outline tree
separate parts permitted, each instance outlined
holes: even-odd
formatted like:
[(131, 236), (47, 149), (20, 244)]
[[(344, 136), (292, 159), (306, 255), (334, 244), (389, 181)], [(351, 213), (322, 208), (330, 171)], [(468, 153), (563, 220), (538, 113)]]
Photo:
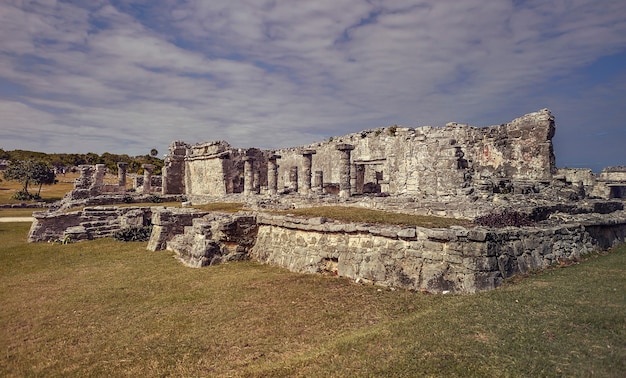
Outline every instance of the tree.
[[(7, 169), (4, 173), (4, 178), (8, 180), (13, 180), (22, 183), (24, 186), (21, 192), (16, 193), (16, 195), (22, 197), (18, 199), (28, 199), (39, 198), (42, 185), (50, 185), (56, 182), (54, 170), (50, 166), (49, 164), (41, 161), (27, 160), (23, 160), (19, 161), (14, 161)], [(39, 185), (39, 189), (37, 194), (33, 195), (29, 193), (28, 188), (30, 184)]]

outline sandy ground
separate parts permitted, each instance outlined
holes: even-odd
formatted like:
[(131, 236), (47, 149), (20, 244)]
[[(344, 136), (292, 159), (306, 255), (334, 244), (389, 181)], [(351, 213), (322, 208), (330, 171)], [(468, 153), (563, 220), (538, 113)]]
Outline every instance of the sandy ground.
[(31, 217), (0, 217), (0, 222), (33, 222), (35, 218)]

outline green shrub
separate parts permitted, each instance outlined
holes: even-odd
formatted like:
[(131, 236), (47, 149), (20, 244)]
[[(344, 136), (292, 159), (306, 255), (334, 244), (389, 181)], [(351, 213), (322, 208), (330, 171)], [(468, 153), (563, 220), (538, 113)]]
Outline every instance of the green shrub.
[(127, 242), (134, 241), (147, 241), (149, 240), (152, 228), (151, 226), (131, 226), (129, 227), (123, 228), (115, 232), (113, 236), (114, 239)]
[(162, 198), (157, 195), (152, 195), (148, 197), (148, 201), (152, 202), (153, 203), (162, 203)]
[(32, 195), (22, 190), (18, 190), (20, 191), (17, 191), (10, 197), (17, 200), (24, 201), (30, 200), (32, 199)]
[(481, 216), (474, 219), (474, 223), (481, 226), (500, 228), (510, 226), (516, 227), (529, 226), (533, 225), (535, 222), (526, 214), (512, 210), (505, 210), (499, 213), (492, 213)]

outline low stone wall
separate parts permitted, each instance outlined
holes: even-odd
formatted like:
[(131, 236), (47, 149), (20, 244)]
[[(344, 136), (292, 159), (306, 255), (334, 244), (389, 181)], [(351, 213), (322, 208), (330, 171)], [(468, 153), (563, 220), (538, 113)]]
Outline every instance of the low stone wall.
[(402, 227), (328, 222), (322, 218), (303, 219), (291, 217), (259, 215), (257, 241), (251, 252), (251, 257), (262, 262), (285, 267), (293, 271), (312, 273), (326, 272), (354, 279), (374, 282), (381, 285), (433, 292), (473, 292), (496, 288), (506, 278), (515, 274), (543, 268), (560, 261), (574, 259), (585, 253), (609, 247), (626, 240), (626, 214), (622, 211), (608, 216), (580, 216), (570, 219), (571, 223), (547, 226), (497, 229), (453, 227), (449, 229), (430, 229), (418, 227)]
[(77, 241), (111, 236), (117, 231), (124, 227), (149, 225), (152, 209), (148, 207), (87, 207), (80, 211), (68, 212), (37, 212), (33, 214), (35, 219), (32, 223), (28, 238), (28, 242), (40, 242), (60, 240)]
[(180, 260), (188, 266), (199, 267), (226, 261), (251, 258), (261, 262), (281, 266), (296, 272), (333, 274), (361, 281), (414, 290), (434, 292), (474, 292), (496, 288), (508, 277), (565, 261), (574, 260), (584, 254), (613, 246), (626, 240), (626, 210), (617, 210), (607, 214), (593, 213), (575, 214), (553, 213), (537, 226), (499, 229), (479, 227), (467, 228), (456, 226), (445, 229), (346, 223), (319, 218), (304, 218), (263, 213), (208, 213), (193, 209), (154, 207), (90, 207), (74, 212), (37, 212), (29, 236), (30, 242), (70, 239), (74, 241), (110, 236), (119, 229), (130, 226), (154, 225), (148, 249), (155, 251), (167, 248), (175, 252)]

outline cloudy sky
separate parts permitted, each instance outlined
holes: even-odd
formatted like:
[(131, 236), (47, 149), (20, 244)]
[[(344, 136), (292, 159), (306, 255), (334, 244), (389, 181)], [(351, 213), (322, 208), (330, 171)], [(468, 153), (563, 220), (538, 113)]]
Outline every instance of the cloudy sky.
[(193, 143), (223, 139), (238, 147), (275, 148), (305, 144), (353, 132), (395, 124), (411, 127), (427, 125), (440, 126), (452, 121), (481, 126), (504, 123), (529, 112), (548, 107), (556, 117), (557, 133), (554, 140), (558, 166), (601, 168), (610, 165), (626, 165), (626, 0), (171, 0), (1, 0), (0, 5), (0, 148), (54, 152), (147, 154), (152, 147), (164, 153), (173, 139)]

